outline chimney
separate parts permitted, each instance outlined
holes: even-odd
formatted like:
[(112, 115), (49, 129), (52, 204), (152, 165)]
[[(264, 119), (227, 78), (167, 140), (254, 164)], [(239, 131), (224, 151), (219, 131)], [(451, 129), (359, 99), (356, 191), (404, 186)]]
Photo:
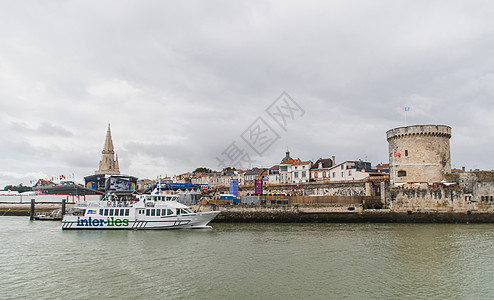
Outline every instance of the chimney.
[(332, 156), (333, 167), (335, 164), (336, 166), (335, 157), (336, 156)]
[(462, 169), (463, 172), (465, 172), (465, 166), (463, 166)]

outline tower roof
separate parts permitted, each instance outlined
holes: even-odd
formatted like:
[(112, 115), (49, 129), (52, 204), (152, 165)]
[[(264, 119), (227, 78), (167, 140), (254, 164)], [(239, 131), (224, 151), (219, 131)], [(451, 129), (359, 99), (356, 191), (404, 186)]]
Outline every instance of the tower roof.
[(97, 175), (102, 174), (115, 175), (120, 174), (118, 160), (118, 156), (115, 157), (114, 147), (113, 145), (110, 127), (109, 123), (103, 151), (102, 152), (102, 156), (100, 162), (99, 169), (94, 173)]
[(286, 155), (281, 161), (281, 163), (283, 163), (287, 161), (292, 160), (291, 156), (290, 158), (290, 153), (288, 149), (287, 148)]
[(110, 124), (108, 124), (108, 126), (106, 138), (104, 148), (102, 152), (104, 154), (114, 154), (114, 148), (112, 140), (111, 132), (110, 128)]

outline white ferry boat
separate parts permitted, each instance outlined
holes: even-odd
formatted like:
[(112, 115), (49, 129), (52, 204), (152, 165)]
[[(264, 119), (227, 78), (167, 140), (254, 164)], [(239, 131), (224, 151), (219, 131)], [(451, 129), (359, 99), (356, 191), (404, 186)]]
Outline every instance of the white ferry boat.
[(103, 201), (92, 203), (82, 203), (75, 206), (76, 212), (71, 215), (65, 215), (62, 220), (62, 230), (75, 230), (79, 229), (86, 230), (131, 229), (135, 230), (140, 229), (191, 229), (212, 228), (207, 224), (220, 213), (220, 211), (194, 212), (188, 207), (176, 201), (179, 196), (158, 194), (148, 195), (138, 195), (135, 202), (123, 201), (117, 201), (115, 195), (109, 194)]

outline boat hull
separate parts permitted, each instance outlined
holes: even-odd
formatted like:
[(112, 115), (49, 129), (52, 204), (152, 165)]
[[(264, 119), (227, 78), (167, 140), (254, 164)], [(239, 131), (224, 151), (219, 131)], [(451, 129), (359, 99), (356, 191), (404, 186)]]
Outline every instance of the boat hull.
[(108, 217), (74, 216), (65, 216), (62, 221), (62, 230), (145, 230), (152, 229), (156, 230), (177, 229), (197, 229), (212, 228), (207, 224), (221, 212), (218, 211), (213, 211), (209, 212), (201, 212), (186, 216), (160, 217), (152, 217), (139, 220), (139, 219), (124, 217)]

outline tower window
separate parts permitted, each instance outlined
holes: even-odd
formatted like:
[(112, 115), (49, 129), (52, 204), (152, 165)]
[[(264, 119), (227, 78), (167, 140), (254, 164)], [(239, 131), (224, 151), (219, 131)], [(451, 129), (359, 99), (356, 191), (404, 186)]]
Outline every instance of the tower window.
[(408, 150), (405, 150), (405, 156), (408, 156)]
[(399, 170), (397, 175), (399, 176), (397, 177), (404, 177), (408, 174), (405, 173), (407, 172), (403, 170)]

